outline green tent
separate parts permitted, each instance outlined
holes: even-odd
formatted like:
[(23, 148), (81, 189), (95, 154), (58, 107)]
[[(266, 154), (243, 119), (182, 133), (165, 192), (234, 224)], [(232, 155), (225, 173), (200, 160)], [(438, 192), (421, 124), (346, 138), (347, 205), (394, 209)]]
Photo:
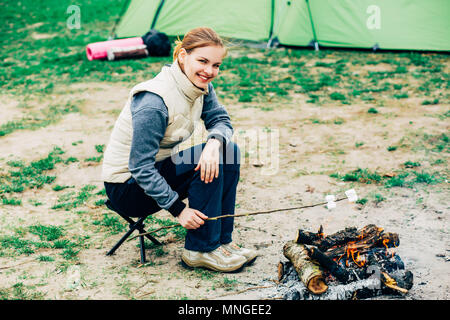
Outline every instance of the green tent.
[(283, 45), (306, 46), (313, 44), (322, 46), (339, 47), (419, 50), (450, 51), (450, 0), (239, 0), (129, 0), (126, 4), (126, 9), (115, 31), (116, 36), (120, 38), (144, 35), (147, 31), (153, 28), (172, 36), (182, 35), (190, 29), (200, 26), (209, 26), (225, 37), (257, 41), (267, 41), (271, 44), (277, 42)]
[(192, 28), (203, 26), (211, 27), (222, 36), (226, 37), (259, 41), (264, 41), (269, 38), (272, 21), (272, 1), (250, 0), (237, 1), (233, 0), (131, 0), (127, 10), (121, 20), (116, 31), (117, 37), (124, 37), (139, 36), (154, 28), (171, 36), (183, 35)]

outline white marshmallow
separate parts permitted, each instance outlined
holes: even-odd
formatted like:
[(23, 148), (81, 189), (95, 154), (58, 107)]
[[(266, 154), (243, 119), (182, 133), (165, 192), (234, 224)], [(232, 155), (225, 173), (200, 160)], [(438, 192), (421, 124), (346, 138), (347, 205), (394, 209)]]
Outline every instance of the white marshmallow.
[(358, 199), (358, 197), (355, 190), (354, 189), (350, 189), (346, 191), (345, 192), (346, 196), (348, 197), (348, 201), (351, 202), (356, 202)]
[(331, 201), (332, 202), (328, 202), (327, 204), (327, 208), (329, 209), (333, 209), (336, 208), (336, 203)]

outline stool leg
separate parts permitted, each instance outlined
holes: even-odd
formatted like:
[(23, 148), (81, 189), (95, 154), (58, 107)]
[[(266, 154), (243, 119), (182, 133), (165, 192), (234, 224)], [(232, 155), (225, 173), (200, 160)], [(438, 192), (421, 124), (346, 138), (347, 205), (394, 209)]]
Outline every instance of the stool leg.
[(141, 263), (144, 264), (146, 262), (145, 251), (144, 237), (142, 236), (139, 237), (140, 241), (140, 247), (141, 259)]
[(135, 229), (130, 229), (116, 244), (107, 254), (108, 255), (112, 255), (120, 246), (131, 234)]
[[(148, 234), (146, 234), (145, 237), (146, 237), (150, 240), (156, 245), (159, 246), (163, 244), (157, 240), (157, 239), (152, 236)], [(142, 233), (147, 233), (145, 229), (142, 227), (144, 227), (143, 223), (142, 226), (139, 230), (139, 233), (144, 234)]]
[[(142, 217), (135, 221), (128, 217), (116, 211), (116, 212), (130, 224), (129, 226), (130, 228), (125, 234), (114, 246), (106, 255), (113, 255), (114, 253), (132, 233), (134, 230), (138, 230), (139, 233), (146, 233), (143, 222), (147, 217)], [(140, 246), (140, 250), (141, 262), (143, 265), (146, 261), (144, 236), (139, 236)], [(163, 245), (157, 239), (150, 235), (145, 235), (148, 239), (152, 241), (156, 245)], [(107, 207), (114, 211), (110, 206)]]

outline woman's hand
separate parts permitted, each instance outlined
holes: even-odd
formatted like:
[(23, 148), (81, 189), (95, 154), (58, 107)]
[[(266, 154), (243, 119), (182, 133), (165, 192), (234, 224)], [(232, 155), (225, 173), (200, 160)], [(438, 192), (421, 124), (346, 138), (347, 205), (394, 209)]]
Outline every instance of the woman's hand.
[(213, 178), (218, 178), (219, 172), (220, 146), (220, 142), (216, 139), (209, 139), (204, 148), (200, 157), (199, 162), (197, 166), (194, 170), (196, 171), (200, 169), (200, 175), (201, 181), (204, 181), (206, 183), (212, 182)]
[(196, 229), (203, 225), (205, 219), (208, 219), (208, 217), (198, 210), (186, 207), (183, 210), (176, 218), (183, 227), (187, 229)]

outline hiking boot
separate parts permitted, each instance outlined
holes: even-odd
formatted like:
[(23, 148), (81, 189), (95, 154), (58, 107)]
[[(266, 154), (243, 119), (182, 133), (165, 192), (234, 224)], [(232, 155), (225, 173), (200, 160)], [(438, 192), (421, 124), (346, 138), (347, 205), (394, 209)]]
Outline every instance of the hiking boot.
[(221, 247), (218, 248), (210, 252), (203, 252), (195, 251), (184, 249), (181, 258), (183, 264), (189, 268), (198, 267), (202, 267), (216, 271), (223, 272), (234, 272), (238, 271), (243, 267), (246, 262), (246, 258), (240, 255), (237, 255), (228, 251)]
[(229, 243), (221, 246), (231, 253), (232, 253), (245, 257), (246, 261), (246, 265), (248, 265), (254, 262), (257, 256), (257, 255), (256, 251), (249, 249), (241, 247), (233, 243)]

